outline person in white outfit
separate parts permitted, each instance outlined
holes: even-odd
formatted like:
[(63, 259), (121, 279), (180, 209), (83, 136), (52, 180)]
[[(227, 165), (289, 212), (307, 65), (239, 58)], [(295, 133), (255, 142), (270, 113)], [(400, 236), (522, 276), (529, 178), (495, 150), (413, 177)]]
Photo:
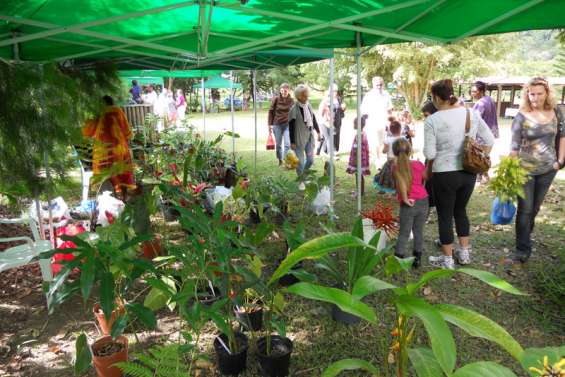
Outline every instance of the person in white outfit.
[(361, 106), (361, 113), (368, 116), (366, 131), (368, 139), (370, 151), (370, 155), (375, 156), (380, 160), (381, 152), (386, 134), (386, 127), (388, 118), (392, 115), (393, 108), (390, 94), (384, 88), (384, 81), (382, 77), (377, 76), (372, 79), (373, 88), (364, 96)]

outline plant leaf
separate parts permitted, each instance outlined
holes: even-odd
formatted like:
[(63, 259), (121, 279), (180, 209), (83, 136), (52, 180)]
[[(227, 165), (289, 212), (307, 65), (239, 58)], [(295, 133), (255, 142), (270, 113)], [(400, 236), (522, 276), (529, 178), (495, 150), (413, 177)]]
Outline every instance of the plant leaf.
[(111, 318), (111, 314), (115, 306), (114, 295), (114, 279), (112, 273), (108, 272), (102, 274), (100, 289), (100, 304), (105, 315), (106, 320), (109, 320)]
[(330, 288), (308, 283), (300, 282), (302, 283), (297, 283), (287, 288), (288, 292), (307, 298), (331, 303), (337, 305), (340, 309), (344, 311), (362, 318), (371, 323), (377, 323), (377, 317), (375, 312), (372, 308), (360, 301), (354, 298), (348, 293), (342, 290), (335, 288)]
[(440, 314), (438, 310), (421, 299), (405, 295), (397, 297), (397, 306), (401, 312), (417, 316), (423, 323), (431, 343), (431, 347), (438, 362), (446, 374), (450, 375), (455, 366), (456, 360), (456, 349), (453, 336), (447, 324)]
[(439, 269), (431, 271), (426, 273), (422, 276), (418, 282), (406, 285), (407, 293), (412, 295), (420, 288), (427, 284), (429, 281), (440, 278), (449, 277), (455, 274), (455, 270), (443, 269)]
[(127, 314), (123, 314), (125, 315), (121, 315), (113, 322), (111, 330), (111, 335), (113, 339), (115, 339), (122, 334), (127, 324), (128, 320), (129, 319)]
[(85, 333), (81, 333), (77, 339), (75, 343), (76, 354), (76, 358), (74, 368), (74, 373), (78, 376), (84, 373), (90, 368), (92, 356), (90, 350)]
[(441, 367), (437, 361), (431, 349), (427, 348), (410, 348), (408, 351), (409, 357), (412, 365), (417, 374), (418, 377), (439, 377), (443, 376), (443, 371)]
[(477, 362), (466, 365), (456, 371), (452, 375), (452, 377), (478, 377), (476, 376), (485, 377), (516, 377), (516, 375), (508, 368), (494, 362), (486, 362)]
[(129, 303), (125, 305), (127, 309), (135, 314), (138, 319), (146, 326), (150, 329), (155, 329), (157, 325), (157, 321), (155, 315), (151, 309), (142, 305), (138, 303)]
[(381, 290), (392, 289), (397, 287), (384, 281), (370, 276), (361, 276), (355, 283), (352, 290), (352, 294), (353, 298), (359, 300), (368, 295)]
[(339, 249), (358, 246), (371, 247), (358, 238), (346, 233), (336, 233), (334, 234), (329, 234), (309, 241), (301, 245), (289, 254), (281, 263), (274, 273), (269, 281), (269, 284), (273, 284), (281, 277), (287, 273), (295, 264), (304, 259), (316, 259), (332, 251)]
[(486, 271), (479, 270), (467, 268), (462, 268), (455, 271), (461, 272), (468, 275), (476, 278), (497, 289), (516, 295), (527, 295), (511, 285), (511, 284), (491, 273)]
[(404, 271), (405, 272), (410, 271), (413, 263), (414, 257), (406, 258), (399, 258), (393, 255), (391, 255), (386, 258), (385, 273), (388, 277)]
[(375, 376), (379, 376), (379, 370), (369, 362), (359, 359), (344, 359), (330, 365), (330, 366), (325, 369), (321, 376), (322, 377), (334, 377), (339, 375), (342, 371), (351, 370), (359, 370), (359, 369), (367, 371), (371, 373)]
[(565, 345), (558, 347), (534, 348), (527, 348), (524, 352), (521, 360), (521, 364), (524, 369), (532, 376), (539, 376), (539, 374), (529, 370), (530, 367), (537, 368), (543, 371), (543, 359), (547, 355), (549, 364), (553, 365), (555, 363), (561, 360), (565, 355)]
[(435, 305), (435, 307), (445, 320), (459, 327), (472, 336), (489, 340), (499, 345), (512, 355), (516, 360), (520, 361), (524, 350), (516, 340), (502, 327), (490, 319), (478, 313), (466, 308), (459, 306), (447, 304)]
[(84, 303), (86, 303), (90, 296), (94, 282), (95, 278), (95, 265), (93, 261), (87, 258), (81, 269), (80, 282), (81, 293), (83, 298)]

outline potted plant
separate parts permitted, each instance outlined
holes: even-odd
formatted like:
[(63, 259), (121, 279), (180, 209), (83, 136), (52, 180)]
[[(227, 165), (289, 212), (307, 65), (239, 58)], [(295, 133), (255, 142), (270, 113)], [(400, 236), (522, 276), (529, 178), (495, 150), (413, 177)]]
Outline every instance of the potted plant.
[(235, 304), (234, 311), (237, 319), (248, 331), (259, 331), (263, 329), (263, 316), (264, 312), (263, 305), (263, 300), (257, 291), (252, 288), (246, 288), (242, 295), (242, 304)]
[(491, 222), (494, 224), (507, 224), (511, 222), (516, 210), (515, 203), (518, 197), (524, 197), (524, 185), (529, 179), (528, 173), (521, 165), (520, 158), (510, 157), (502, 157), (499, 164), (496, 168), (494, 177), (489, 182), (489, 189), (495, 194), (495, 198), (491, 214)]

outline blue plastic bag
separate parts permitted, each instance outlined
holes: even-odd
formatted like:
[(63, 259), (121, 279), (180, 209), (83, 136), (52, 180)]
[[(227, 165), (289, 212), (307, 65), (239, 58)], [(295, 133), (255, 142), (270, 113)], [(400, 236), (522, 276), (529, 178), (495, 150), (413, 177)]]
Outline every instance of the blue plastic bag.
[(516, 212), (516, 206), (510, 201), (501, 202), (497, 196), (493, 202), (491, 213), (491, 223), (495, 225), (505, 225), (511, 223)]

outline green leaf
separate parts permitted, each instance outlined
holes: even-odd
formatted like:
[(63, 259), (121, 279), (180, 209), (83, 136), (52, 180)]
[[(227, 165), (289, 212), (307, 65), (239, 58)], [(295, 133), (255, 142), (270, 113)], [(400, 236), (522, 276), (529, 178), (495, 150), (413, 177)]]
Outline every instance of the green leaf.
[(273, 327), (276, 331), (281, 337), (286, 337), (286, 326), (283, 320), (272, 320), (271, 323)]
[(521, 362), (522, 367), (532, 376), (538, 376), (540, 375), (528, 369), (534, 367), (543, 371), (543, 361), (545, 356), (549, 357), (548, 358), (548, 363), (552, 365), (561, 360), (565, 355), (565, 345), (558, 347), (534, 348), (528, 348), (524, 351), (523, 356)]
[(80, 282), (81, 293), (84, 301), (86, 303), (90, 296), (94, 282), (95, 278), (95, 265), (93, 261), (87, 258), (86, 261), (83, 265), (81, 269)]
[(336, 233), (334, 234), (330, 234), (313, 239), (301, 245), (289, 254), (281, 263), (274, 273), (269, 281), (269, 284), (273, 284), (281, 277), (287, 273), (295, 264), (304, 259), (316, 259), (334, 250), (350, 247), (361, 246), (370, 247), (358, 238), (345, 233)]
[(155, 329), (157, 325), (156, 317), (152, 310), (138, 303), (129, 303), (125, 305), (127, 310), (133, 312), (136, 316), (144, 325), (150, 329)]
[(476, 278), (497, 289), (516, 295), (527, 295), (516, 288), (514, 288), (511, 284), (491, 273), (490, 272), (473, 269), (467, 268), (462, 268), (455, 271), (461, 272)]
[(391, 276), (403, 271), (406, 272), (411, 270), (414, 258), (413, 257), (407, 258), (399, 258), (393, 255), (391, 255), (386, 258), (385, 273), (387, 276)]
[(427, 284), (429, 281), (440, 278), (449, 277), (455, 274), (455, 270), (443, 269), (439, 269), (431, 271), (426, 273), (422, 276), (418, 282), (406, 285), (407, 293), (411, 295), (415, 292), (420, 288)]
[(412, 314), (418, 317), (423, 323), (431, 343), (431, 347), (438, 362), (446, 374), (450, 375), (455, 366), (456, 358), (456, 349), (453, 336), (447, 324), (436, 309), (421, 299), (405, 295), (397, 298), (397, 305), (401, 313)]
[(285, 303), (284, 297), (281, 292), (276, 292), (278, 293), (274, 296), (273, 303), (273, 309), (278, 312), (281, 313), (283, 312), (285, 305), (286, 307), (286, 301)]
[(111, 335), (113, 339), (115, 339), (122, 334), (127, 324), (128, 320), (129, 319), (127, 314), (125, 314), (120, 316), (113, 322), (111, 330)]
[(474, 362), (476, 363), (469, 364), (459, 369), (452, 374), (452, 377), (478, 377), (476, 376), (485, 377), (516, 377), (516, 375), (508, 368), (494, 362)]
[(521, 359), (524, 350), (516, 340), (502, 327), (490, 319), (478, 313), (466, 308), (454, 305), (445, 304), (435, 306), (445, 320), (459, 327), (472, 336), (489, 340), (499, 345), (503, 348), (518, 361)]
[(417, 374), (418, 377), (439, 377), (443, 376), (443, 371), (441, 367), (437, 361), (431, 349), (427, 348), (410, 348), (408, 351), (409, 357), (412, 365)]
[(77, 339), (75, 343), (76, 353), (76, 358), (74, 368), (74, 373), (78, 376), (83, 374), (90, 368), (92, 356), (87, 341), (86, 335), (82, 332)]
[(375, 376), (379, 376), (379, 370), (374, 366), (368, 362), (363, 360), (357, 359), (344, 359), (339, 361), (332, 364), (324, 370), (321, 377), (334, 377), (339, 375), (342, 371), (351, 370), (363, 370), (367, 371), (371, 373)]
[(113, 275), (109, 272), (105, 272), (102, 276), (100, 288), (100, 304), (105, 315), (106, 320), (109, 320), (111, 318), (111, 314), (115, 306), (114, 293), (114, 280)]
[(359, 300), (368, 295), (381, 290), (392, 289), (397, 287), (379, 279), (375, 278), (371, 276), (363, 276), (355, 282), (352, 291), (352, 297)]
[(288, 292), (307, 298), (331, 303), (337, 305), (340, 309), (344, 311), (362, 318), (371, 323), (377, 323), (377, 317), (375, 311), (367, 305), (351, 296), (350, 294), (342, 290), (335, 288), (330, 288), (308, 283), (297, 283), (287, 288)]

